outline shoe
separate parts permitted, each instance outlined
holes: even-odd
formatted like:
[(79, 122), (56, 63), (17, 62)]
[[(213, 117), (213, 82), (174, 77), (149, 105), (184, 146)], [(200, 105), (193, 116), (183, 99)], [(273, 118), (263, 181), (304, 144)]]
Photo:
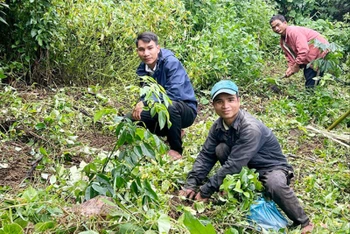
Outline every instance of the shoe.
[(313, 233), (312, 232), (312, 231), (314, 228), (314, 224), (313, 224), (310, 222), (309, 224), (301, 229), (301, 234)]
[(169, 149), (168, 154), (172, 159), (173, 161), (174, 159), (174, 161), (182, 158), (182, 155), (178, 152), (174, 150), (170, 150)]

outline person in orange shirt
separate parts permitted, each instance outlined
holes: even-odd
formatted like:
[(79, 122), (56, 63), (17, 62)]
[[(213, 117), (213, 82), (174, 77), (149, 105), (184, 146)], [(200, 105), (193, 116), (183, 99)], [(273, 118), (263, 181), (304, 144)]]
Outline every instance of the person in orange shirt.
[[(318, 75), (316, 71), (311, 67), (307, 67), (308, 64), (314, 60), (319, 58), (323, 58), (327, 53), (327, 51), (321, 51), (310, 42), (313, 40), (317, 40), (324, 44), (328, 44), (328, 42), (321, 34), (314, 30), (305, 27), (295, 26), (289, 26), (284, 16), (282, 15), (274, 15), (270, 20), (270, 24), (273, 31), (281, 36), (280, 43), (282, 49), (288, 62), (288, 68), (285, 73), (285, 76), (288, 77), (296, 73), (302, 68), (304, 69), (305, 85), (306, 88), (312, 88), (318, 84), (318, 80), (314, 78)], [(324, 74), (318, 74), (321, 76)]]

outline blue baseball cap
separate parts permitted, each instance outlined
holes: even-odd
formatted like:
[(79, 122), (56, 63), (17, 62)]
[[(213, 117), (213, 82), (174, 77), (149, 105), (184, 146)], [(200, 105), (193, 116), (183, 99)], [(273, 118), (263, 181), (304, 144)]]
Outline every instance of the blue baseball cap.
[(233, 81), (229, 80), (221, 80), (215, 84), (211, 90), (211, 99), (214, 100), (216, 96), (222, 93), (227, 93), (233, 95), (238, 94), (238, 88), (236, 84)]

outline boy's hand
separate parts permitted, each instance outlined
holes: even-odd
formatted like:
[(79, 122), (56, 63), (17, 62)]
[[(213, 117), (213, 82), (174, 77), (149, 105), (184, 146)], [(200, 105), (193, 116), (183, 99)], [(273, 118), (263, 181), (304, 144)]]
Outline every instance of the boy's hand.
[(207, 202), (209, 198), (203, 198), (200, 193), (199, 191), (195, 197), (195, 200), (205, 202)]
[(132, 116), (134, 120), (141, 120), (141, 113), (143, 109), (144, 105), (142, 101), (141, 101), (137, 103), (132, 113)]
[(183, 189), (179, 191), (179, 196), (183, 196), (187, 198), (192, 199), (195, 197), (195, 191), (190, 189)]

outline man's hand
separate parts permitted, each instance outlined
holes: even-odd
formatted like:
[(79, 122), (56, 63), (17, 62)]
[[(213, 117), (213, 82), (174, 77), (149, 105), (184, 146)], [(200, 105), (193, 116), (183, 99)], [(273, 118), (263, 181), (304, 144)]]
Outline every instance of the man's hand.
[(195, 197), (195, 200), (205, 202), (209, 201), (208, 200), (208, 198), (203, 198), (200, 193), (199, 191)]
[(187, 198), (192, 199), (195, 197), (195, 191), (190, 189), (183, 189), (179, 191), (179, 196), (183, 196)]
[(132, 116), (134, 120), (141, 120), (141, 113), (143, 109), (144, 105), (142, 101), (141, 101), (137, 103), (132, 113)]
[(290, 68), (289, 66), (285, 73), (285, 76), (288, 77), (294, 74), (295, 73), (297, 73), (300, 69), (298, 64), (296, 64), (292, 66)]

